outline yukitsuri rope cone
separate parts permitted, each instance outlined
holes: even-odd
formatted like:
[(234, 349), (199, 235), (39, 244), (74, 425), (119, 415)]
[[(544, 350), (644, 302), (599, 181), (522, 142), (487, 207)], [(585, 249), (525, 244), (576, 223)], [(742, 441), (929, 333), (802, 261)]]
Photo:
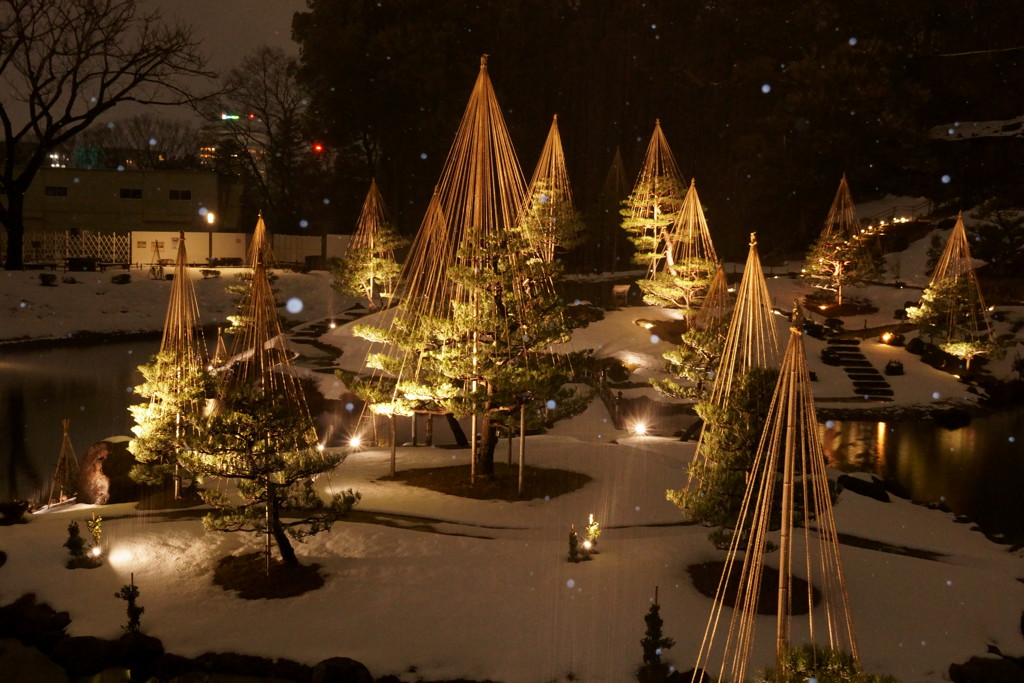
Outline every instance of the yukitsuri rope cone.
[[(151, 392), (148, 411), (132, 409), (139, 424), (134, 431), (141, 442), (133, 444), (142, 450), (135, 453), (137, 458), (149, 462), (154, 455), (145, 444), (149, 437), (144, 423), (152, 425), (173, 417), (175, 441), (181, 436), (187, 421), (200, 414), (203, 407), (199, 398), (183, 400), (179, 397), (197, 397), (202, 395), (202, 373), (207, 365), (207, 353), (205, 343), (201, 336), (199, 309), (193, 281), (189, 273), (185, 234), (182, 230), (179, 235), (173, 276), (158, 358), (155, 364), (156, 375), (153, 379), (156, 384), (164, 384), (166, 389)], [(181, 476), (175, 457), (174, 468), (174, 499), (181, 497)], [(167, 456), (159, 455), (157, 459), (161, 461)]]
[(62, 418), (63, 438), (48, 497), (47, 505), (53, 505), (65, 501), (76, 491), (79, 473), (79, 465), (69, 434), (70, 419)]
[[(720, 509), (713, 511), (705, 509), (708, 502), (722, 496), (738, 502), (742, 492), (743, 481), (735, 470), (749, 465), (749, 456), (737, 450), (742, 445), (732, 444), (724, 454), (713, 445), (718, 442), (720, 446), (728, 431), (730, 440), (740, 437), (741, 430), (747, 432), (746, 439), (755, 439), (758, 427), (754, 423), (742, 425), (743, 430), (727, 423), (724, 413), (744, 401), (754, 401), (754, 408), (763, 401), (758, 398), (758, 385), (770, 380), (744, 376), (756, 369), (765, 370), (776, 367), (778, 355), (778, 344), (771, 302), (757, 250), (756, 234), (752, 233), (748, 255), (715, 378), (701, 414), (705, 417), (698, 440), (685, 489), (680, 491), (668, 490), (667, 496), (683, 509), (689, 519), (724, 526), (730, 526), (735, 513)], [(753, 420), (758, 411), (754, 410), (746, 419)], [(744, 382), (751, 382), (750, 386), (743, 389)], [(736, 462), (727, 462), (727, 458), (736, 458)]]
[(710, 402), (722, 405), (731, 391), (734, 378), (753, 367), (766, 368), (774, 366), (778, 355), (778, 343), (772, 306), (757, 248), (756, 233), (751, 233), (748, 256), (738, 290), (731, 320), (721, 360), (710, 395)]
[(248, 253), (248, 266), (251, 270), (251, 276), (239, 307), (239, 314), (233, 322), (237, 322), (230, 360), (221, 370), (230, 373), (229, 382), (238, 385), (256, 385), (265, 393), (284, 395), (308, 424), (306, 442), (310, 448), (317, 444), (317, 437), (304, 392), (292, 364), (292, 355), (281, 327), (274, 295), (268, 275), (268, 268), (274, 263), (264, 220), (260, 214)]
[(841, 179), (821, 233), (807, 253), (804, 274), (815, 287), (835, 291), (836, 304), (843, 305), (843, 288), (852, 283), (877, 276), (879, 255), (872, 255), (868, 236), (863, 235), (855, 214), (855, 208), (845, 174)]
[[(438, 183), (402, 271), (398, 305), (392, 309), (388, 331), (356, 329), (373, 342), (367, 356), (367, 365), (375, 370), (370, 382), (375, 382), (389, 394), (376, 396), (369, 410), (388, 416), (446, 412), (428, 390), (425, 366), (434, 365), (457, 344), (468, 342), (465, 357), (473, 362), (467, 398), (485, 383), (476, 377), (477, 360), (496, 351), (533, 357), (528, 345), (545, 336), (535, 327), (532, 336), (506, 323), (528, 320), (555, 299), (554, 285), (549, 274), (545, 274), (537, 243), (519, 230), (518, 221), (527, 200), (526, 184), (491, 84), (485, 56), (481, 59), (480, 71)], [(522, 274), (508, 279), (498, 307), (473, 284), (499, 273)], [(477, 463), (477, 413), (473, 411), (472, 462)], [(468, 319), (478, 319), (479, 328), (466, 330)], [(433, 378), (453, 387), (449, 376)], [(403, 344), (392, 343), (401, 336)]]
[(193, 282), (189, 274), (184, 231), (180, 231), (174, 273), (162, 337), (160, 352), (173, 354), (177, 362), (191, 367), (204, 368), (206, 364), (206, 347), (199, 334), (200, 326), (200, 319), (197, 299)]
[[(802, 336), (799, 312), (795, 309), (791, 333), (770, 409), (698, 657), (697, 668), (717, 673), (717, 680), (742, 681), (750, 664), (765, 557), (773, 525), (779, 528), (778, 545), (779, 577), (777, 594), (776, 665), (781, 673), (793, 638), (794, 600), (807, 599), (807, 624), (798, 635), (850, 654), (856, 664), (858, 656), (826, 472)], [(738, 568), (739, 578), (733, 612), (723, 644), (718, 639), (721, 614), (727, 603), (727, 587)], [(800, 573), (809, 585), (805, 596), (793, 594), (793, 576)], [(822, 604), (816, 617), (813, 596), (815, 584), (820, 591)], [(721, 657), (720, 664), (712, 663), (712, 657)]]
[(677, 264), (684, 265), (693, 260), (699, 260), (715, 264), (718, 260), (711, 238), (700, 200), (696, 191), (695, 180), (691, 179), (690, 185), (684, 198), (677, 217), (666, 236), (664, 269), (674, 274)]
[(707, 292), (695, 317), (694, 324), (705, 329), (721, 329), (725, 327), (731, 307), (731, 299), (726, 274), (723, 266), (719, 264), (708, 288)]
[(397, 232), (389, 216), (377, 183), (373, 178), (357, 221), (357, 227), (344, 257), (342, 267), (350, 274), (356, 274), (346, 284), (345, 289), (352, 293), (358, 292), (368, 300), (371, 308), (376, 308), (375, 296), (392, 299), (400, 270), (400, 266), (395, 260), (395, 250), (406, 243)]
[(842, 177), (822, 231), (820, 237), (836, 238), (848, 240), (859, 234), (859, 225), (855, 215), (855, 207), (845, 174)]
[(663, 248), (666, 235), (671, 228), (681, 201), (683, 184), (679, 168), (660, 125), (661, 120), (657, 118), (652, 136), (645, 153), (644, 161), (633, 190), (622, 212), (624, 216), (623, 226), (628, 232), (636, 250), (635, 262), (648, 268), (647, 278), (652, 277), (658, 271), (658, 262), (664, 258)]
[(947, 320), (941, 327), (947, 330), (947, 337), (940, 342), (973, 341), (994, 342), (993, 334), (981, 288), (975, 271), (961, 212), (936, 265), (928, 290), (944, 290), (956, 296), (963, 297), (962, 306), (949, 305), (946, 311)]
[(537, 212), (537, 216), (527, 216), (537, 222), (538, 234), (532, 237), (543, 259), (549, 263), (554, 261), (556, 246), (568, 247), (575, 236), (563, 234), (563, 222), (575, 212), (572, 195), (558, 124), (557, 115), (555, 115), (536, 167), (529, 184), (527, 203), (523, 210)]

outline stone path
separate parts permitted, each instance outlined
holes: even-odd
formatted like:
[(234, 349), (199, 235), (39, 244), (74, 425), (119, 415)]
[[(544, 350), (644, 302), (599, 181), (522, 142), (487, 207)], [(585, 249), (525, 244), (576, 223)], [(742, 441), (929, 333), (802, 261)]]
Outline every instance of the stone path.
[(824, 353), (834, 354), (838, 359), (838, 364), (852, 381), (855, 393), (867, 400), (873, 400), (887, 402), (893, 400), (894, 391), (890, 385), (884, 377), (860, 351), (860, 339), (829, 338)]

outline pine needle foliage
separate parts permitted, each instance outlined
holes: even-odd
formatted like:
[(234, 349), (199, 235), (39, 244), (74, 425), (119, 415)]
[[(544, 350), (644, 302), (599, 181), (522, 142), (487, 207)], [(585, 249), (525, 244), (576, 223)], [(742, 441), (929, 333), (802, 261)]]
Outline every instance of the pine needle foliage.
[(134, 436), (127, 447), (137, 461), (130, 471), (131, 478), (138, 483), (157, 486), (166, 483), (175, 473), (178, 446), (200, 416), (212, 380), (203, 367), (183, 362), (174, 351), (164, 351), (157, 354), (150, 363), (139, 366), (145, 382), (135, 387), (135, 393), (147, 401), (128, 406), (135, 423), (132, 429)]
[(843, 288), (876, 277), (879, 273), (878, 261), (871, 252), (868, 239), (861, 234), (855, 214), (855, 208), (845, 175), (841, 180), (822, 231), (806, 255), (803, 275), (812, 286), (835, 292), (837, 305), (843, 304)]
[(368, 301), (371, 309), (378, 309), (382, 304), (382, 299), (392, 299), (402, 266), (396, 259), (395, 253), (409, 243), (398, 231), (389, 216), (377, 185), (374, 179), (364, 201), (353, 238), (346, 253), (332, 269), (334, 279), (333, 288), (341, 294), (364, 298)]
[(299, 563), (289, 540), (301, 541), (308, 536), (328, 530), (358, 502), (360, 495), (350, 490), (333, 494), (325, 503), (314, 487), (316, 477), (335, 468), (343, 458), (341, 454), (321, 452), (308, 441), (308, 417), (296, 409), (290, 396), (284, 391), (271, 391), (257, 385), (222, 379), (218, 408), (197, 423), (197, 428), (185, 434), (180, 459), (202, 482), (233, 481), (237, 486), (237, 497), (217, 487), (200, 491), (204, 501), (214, 509), (202, 520), (207, 530), (266, 534), (273, 538), (286, 565)]
[(891, 676), (863, 672), (853, 655), (845, 651), (808, 643), (800, 646), (787, 648), (780, 667), (766, 669), (759, 672), (753, 679), (756, 683), (803, 683), (813, 679), (819, 683), (898, 683), (897, 679)]
[(733, 528), (736, 524), (767, 415), (778, 374), (778, 370), (752, 367), (735, 379), (730, 393), (722, 404), (706, 400), (698, 404), (697, 412), (705, 424), (701, 440), (701, 458), (695, 458), (688, 468), (690, 480), (686, 489), (667, 491), (667, 498), (676, 504), (691, 521), (718, 527)]

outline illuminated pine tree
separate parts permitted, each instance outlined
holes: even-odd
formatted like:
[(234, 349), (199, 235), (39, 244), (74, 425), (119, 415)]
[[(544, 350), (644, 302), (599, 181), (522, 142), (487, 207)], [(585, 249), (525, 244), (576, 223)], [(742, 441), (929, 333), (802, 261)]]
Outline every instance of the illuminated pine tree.
[(844, 174), (828, 214), (823, 230), (806, 255), (803, 275), (812, 286), (835, 292), (837, 305), (843, 304), (843, 288), (877, 276), (879, 272), (878, 261), (871, 252), (867, 238), (862, 235), (855, 214), (855, 206)]
[(660, 241), (657, 246), (658, 252), (650, 262), (647, 279), (637, 283), (644, 292), (644, 301), (649, 304), (680, 309), (689, 314), (695, 313), (700, 301), (706, 293), (717, 270), (717, 258), (694, 182), (692, 181), (671, 225), (660, 233)]
[(634, 262), (644, 267), (650, 276), (657, 271), (658, 262), (664, 258), (665, 237), (670, 230), (683, 203), (684, 192), (679, 170), (660, 125), (658, 119), (645, 155), (644, 163), (633, 190), (623, 203), (621, 224), (634, 246)]
[(541, 257), (549, 262), (555, 261), (556, 249), (565, 250), (572, 248), (581, 242), (582, 222), (579, 212), (574, 207), (557, 120), (555, 115), (528, 189), (527, 205), (519, 221), (520, 229), (530, 236), (532, 243), (536, 245)]
[(407, 245), (408, 241), (400, 235), (389, 217), (378, 187), (374, 179), (364, 202), (352, 240), (344, 256), (332, 269), (335, 280), (333, 284), (334, 289), (340, 293), (366, 299), (372, 309), (377, 309), (380, 299), (391, 299), (402, 267), (396, 260), (395, 252)]
[(996, 346), (985, 303), (975, 271), (962, 217), (960, 214), (936, 266), (931, 282), (924, 292), (918, 306), (908, 308), (908, 319), (919, 326), (922, 333), (948, 353), (965, 360), (968, 366), (973, 357), (993, 350)]
[(524, 401), (530, 401), (530, 414), (538, 415), (548, 399), (564, 405), (561, 388), (567, 379), (565, 362), (546, 348), (569, 334), (554, 286), (557, 267), (542, 256), (537, 232), (525, 230), (521, 220), (527, 189), (489, 78), (485, 58), (438, 185), (403, 270), (402, 295), (388, 329), (356, 328), (355, 333), (381, 345), (368, 354), (367, 365), (376, 374), (365, 383), (376, 383), (376, 401), (370, 410), (388, 416), (410, 414), (417, 410), (447, 411), (458, 417), (471, 416), (471, 479), (492, 474), (497, 425), (508, 421)]
[(284, 563), (294, 565), (299, 563), (289, 539), (301, 541), (309, 535), (328, 530), (358, 502), (359, 494), (349, 490), (334, 494), (325, 502), (313, 486), (316, 477), (335, 468), (344, 457), (340, 454), (324, 452), (308, 441), (309, 418), (294, 408), (292, 399), (284, 388), (272, 389), (259, 383), (224, 376), (219, 379), (218, 408), (195, 423), (197, 427), (184, 435), (179, 460), (203, 482), (209, 479), (235, 481), (237, 496), (217, 487), (200, 491), (204, 501), (213, 508), (202, 520), (208, 530), (266, 535), (268, 560), (272, 538)]
[(206, 349), (200, 333), (198, 305), (189, 270), (183, 231), (179, 236), (175, 268), (160, 350), (149, 363), (138, 367), (145, 380), (134, 392), (146, 401), (128, 407), (136, 424), (132, 429), (135, 438), (130, 441), (128, 448), (137, 461), (130, 474), (135, 481), (154, 486), (173, 480), (175, 497), (180, 496), (180, 482), (185, 473), (181, 472), (177, 458), (178, 443), (204, 407), (209, 379), (206, 373)]

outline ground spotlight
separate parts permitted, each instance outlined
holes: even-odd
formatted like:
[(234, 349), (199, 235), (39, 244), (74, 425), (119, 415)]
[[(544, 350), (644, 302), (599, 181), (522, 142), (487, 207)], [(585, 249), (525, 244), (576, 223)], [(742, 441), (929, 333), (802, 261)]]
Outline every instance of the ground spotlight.
[(639, 436), (643, 436), (648, 434), (648, 428), (646, 424), (642, 422), (636, 422), (632, 427), (632, 431), (634, 435)]

